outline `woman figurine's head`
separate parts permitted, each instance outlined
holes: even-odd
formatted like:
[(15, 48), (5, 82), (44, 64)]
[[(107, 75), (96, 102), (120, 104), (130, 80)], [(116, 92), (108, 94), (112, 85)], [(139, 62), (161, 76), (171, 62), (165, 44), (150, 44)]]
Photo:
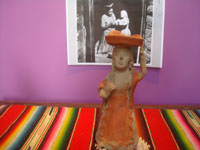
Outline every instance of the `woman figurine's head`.
[(132, 75), (133, 71), (133, 66), (134, 62), (133, 55), (131, 49), (131, 48), (122, 47), (118, 46), (116, 46), (113, 51), (112, 60), (112, 68), (110, 73), (108, 74), (107, 79), (108, 80), (114, 82), (114, 76), (117, 70), (118, 71), (123, 71), (127, 69), (129, 70)]
[(112, 6), (113, 8), (113, 3), (109, 4), (108, 4), (104, 6), (106, 9), (106, 11), (107, 15), (112, 16), (113, 14), (113, 10)]
[(110, 8), (108, 11), (108, 15), (111, 16), (113, 15), (113, 8)]
[(119, 31), (117, 30), (113, 30), (109, 32), (109, 34), (105, 36), (107, 43), (115, 47), (113, 51), (112, 60), (112, 68), (110, 72), (107, 77), (107, 78), (109, 81), (113, 81), (113, 76), (115, 75), (115, 71), (123, 71), (128, 69), (130, 72), (132, 74), (134, 70), (133, 66), (134, 62), (133, 55), (131, 48), (132, 47), (137, 47), (143, 44), (143, 38), (139, 35), (135, 35), (129, 36), (125, 35)]
[(123, 10), (122, 10), (120, 14), (121, 18), (128, 18), (128, 14), (127, 11)]
[(123, 47), (117, 46), (114, 48), (113, 55), (113, 64), (112, 64), (114, 68), (114, 69), (118, 70), (122, 70), (129, 69), (131, 66), (132, 68), (133, 62), (133, 55), (130, 48)]

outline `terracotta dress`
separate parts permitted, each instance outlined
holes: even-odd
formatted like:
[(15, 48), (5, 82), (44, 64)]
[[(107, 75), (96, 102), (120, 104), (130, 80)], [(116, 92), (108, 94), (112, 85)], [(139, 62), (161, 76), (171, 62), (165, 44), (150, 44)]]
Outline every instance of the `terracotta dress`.
[[(138, 83), (139, 79), (139, 72), (135, 69), (134, 68), (132, 79), (132, 85), (129, 87), (122, 89), (118, 90), (116, 89), (111, 95), (108, 99), (104, 100), (103, 104), (102, 105), (102, 112), (99, 124), (96, 135), (96, 140), (98, 147), (103, 147), (107, 149), (116, 149), (114, 150), (120, 149), (133, 150), (133, 149), (136, 145), (138, 142), (138, 138), (135, 120), (135, 116), (133, 108), (132, 109), (133, 103), (133, 93), (137, 83)], [(104, 80), (99, 86), (98, 88), (104, 88), (105, 83), (106, 85), (107, 80)]]

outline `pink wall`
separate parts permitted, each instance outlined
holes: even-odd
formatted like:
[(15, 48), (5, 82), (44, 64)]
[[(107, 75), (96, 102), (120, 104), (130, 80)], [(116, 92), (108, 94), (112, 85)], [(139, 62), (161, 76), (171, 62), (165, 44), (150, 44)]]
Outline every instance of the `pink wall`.
[[(1, 0), (0, 3), (0, 100), (8, 100), (34, 102), (47, 102), (101, 103), (101, 99), (99, 98), (96, 90), (98, 85), (103, 79), (111, 68), (107, 66), (67, 66), (66, 30), (65, 15), (65, 0), (33, 0), (29, 1), (21, 0)], [(155, 69), (149, 68), (146, 77), (138, 86), (135, 93), (135, 103), (144, 104), (182, 104), (200, 105), (200, 67), (199, 63), (200, 51), (200, 0), (166, 0), (166, 4), (164, 42), (164, 48), (163, 69)]]

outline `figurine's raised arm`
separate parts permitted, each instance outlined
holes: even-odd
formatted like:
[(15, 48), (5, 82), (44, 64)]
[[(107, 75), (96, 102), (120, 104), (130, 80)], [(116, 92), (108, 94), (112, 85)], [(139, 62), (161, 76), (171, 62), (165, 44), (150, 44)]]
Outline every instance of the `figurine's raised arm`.
[(139, 80), (140, 80), (145, 76), (146, 72), (146, 62), (144, 48), (144, 44), (142, 44), (140, 48), (140, 66), (141, 72), (140, 73)]

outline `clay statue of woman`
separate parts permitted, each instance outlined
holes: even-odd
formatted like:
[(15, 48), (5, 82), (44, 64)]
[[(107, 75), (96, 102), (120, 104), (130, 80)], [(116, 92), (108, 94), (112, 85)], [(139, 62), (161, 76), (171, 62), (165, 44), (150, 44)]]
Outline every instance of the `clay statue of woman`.
[[(145, 55), (143, 47), (143, 38), (139, 35), (128, 36), (124, 35), (118, 31), (114, 30), (109, 33), (106, 38), (108, 44), (115, 46), (113, 51), (112, 64), (112, 68), (110, 72), (104, 80), (99, 84), (98, 90), (99, 96), (103, 98), (103, 102), (101, 110), (101, 116), (96, 135), (97, 148), (104, 148), (108, 150), (132, 150), (136, 147), (138, 142), (138, 138), (136, 126), (135, 117), (133, 106), (133, 93), (137, 84), (144, 76), (146, 72), (146, 66)], [(140, 64), (141, 72), (138, 72), (133, 66), (133, 55), (131, 51), (131, 47), (137, 47), (140, 46)]]

